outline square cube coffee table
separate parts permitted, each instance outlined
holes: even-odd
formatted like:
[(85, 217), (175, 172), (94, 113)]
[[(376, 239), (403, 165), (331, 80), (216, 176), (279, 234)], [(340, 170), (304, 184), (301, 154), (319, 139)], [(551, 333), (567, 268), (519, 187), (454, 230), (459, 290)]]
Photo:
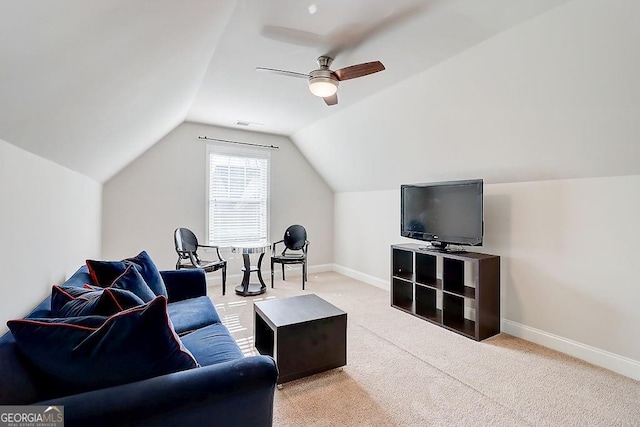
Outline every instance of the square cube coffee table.
[(255, 347), (261, 354), (272, 356), (276, 361), (279, 372), (277, 384), (281, 384), (289, 381), (346, 365), (346, 337), (347, 313), (336, 307), (314, 294), (262, 301), (254, 303), (254, 333)]

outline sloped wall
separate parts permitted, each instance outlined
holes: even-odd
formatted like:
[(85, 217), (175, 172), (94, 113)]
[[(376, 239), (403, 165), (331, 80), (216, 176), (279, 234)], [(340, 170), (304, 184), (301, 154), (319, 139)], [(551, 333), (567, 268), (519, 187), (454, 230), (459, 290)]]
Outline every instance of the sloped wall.
[[(198, 136), (278, 146), (278, 150), (271, 151), (271, 180), (270, 227), (271, 241), (280, 240), (287, 226), (296, 223), (305, 225), (311, 242), (309, 253), (310, 271), (326, 269), (333, 260), (333, 193), (288, 138), (192, 123), (183, 123), (104, 185), (103, 256), (108, 259), (119, 259), (136, 254), (144, 248), (162, 269), (174, 269), (176, 259), (172, 231), (183, 226), (191, 229), (204, 244), (206, 212), (206, 141), (198, 140)], [(223, 256), (229, 261), (228, 274), (238, 276), (241, 271), (241, 257), (225, 249)], [(270, 265), (266, 262), (262, 264), (264, 277), (268, 277)], [(219, 274), (211, 274), (214, 281), (219, 281)], [(240, 283), (236, 277), (230, 283)]]
[(453, 58), (346, 108), (296, 133), (292, 139), (336, 192), (394, 189), (402, 183), (482, 177), (492, 183), (640, 174), (639, 114), (640, 108), (640, 58), (637, 47), (640, 31), (635, 19), (640, 13), (640, 2), (624, 1), (575, 0), (492, 38)]
[(26, 314), (51, 292), (51, 285), (61, 283), (78, 269), (88, 259), (100, 256), (101, 238), (101, 184), (91, 179), (0, 140), (0, 223), (2, 227), (2, 237), (0, 247), (0, 269), (3, 273), (0, 282), (0, 334), (6, 330), (6, 321)]
[(0, 2), (0, 128), (3, 138), (14, 144), (104, 183), (124, 165), (147, 149), (183, 121), (204, 75), (226, 22), (237, 2), (233, 0), (201, 1), (184, 3), (170, 0), (160, 0), (152, 2), (119, 1), (43, 2)]

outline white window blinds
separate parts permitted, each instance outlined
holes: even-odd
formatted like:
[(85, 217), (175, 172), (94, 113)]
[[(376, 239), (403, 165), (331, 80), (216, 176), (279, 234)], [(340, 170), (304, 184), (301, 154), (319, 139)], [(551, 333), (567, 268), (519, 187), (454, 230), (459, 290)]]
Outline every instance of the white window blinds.
[(267, 231), (269, 158), (238, 154), (229, 154), (219, 153), (209, 149), (208, 229), (209, 243), (214, 245), (227, 246), (237, 243), (257, 242), (266, 243), (268, 236)]

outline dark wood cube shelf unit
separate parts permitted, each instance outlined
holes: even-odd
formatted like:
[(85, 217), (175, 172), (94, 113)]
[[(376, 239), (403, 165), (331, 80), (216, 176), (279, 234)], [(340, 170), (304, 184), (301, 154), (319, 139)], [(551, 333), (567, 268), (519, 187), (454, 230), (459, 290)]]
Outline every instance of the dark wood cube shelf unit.
[(446, 252), (424, 248), (425, 245), (413, 244), (391, 245), (391, 306), (460, 334), (479, 341), (500, 333), (500, 256), (469, 252)]

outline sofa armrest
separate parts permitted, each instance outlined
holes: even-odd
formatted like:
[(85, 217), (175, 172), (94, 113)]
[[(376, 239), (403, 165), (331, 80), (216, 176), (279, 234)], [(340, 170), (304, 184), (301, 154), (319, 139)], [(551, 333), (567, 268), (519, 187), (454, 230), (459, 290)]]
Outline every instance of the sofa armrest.
[(171, 270), (159, 271), (167, 288), (168, 298), (168, 302), (174, 302), (207, 295), (206, 283), (206, 279), (204, 271), (200, 269), (185, 269), (183, 270)]
[(272, 426), (274, 392), (278, 373), (274, 360), (267, 356), (251, 356), (245, 358), (170, 374), (133, 383), (37, 403), (41, 405), (64, 405), (65, 423), (66, 427), (85, 426), (146, 426), (150, 427), (169, 426), (194, 426), (215, 425), (220, 427), (245, 426)]

